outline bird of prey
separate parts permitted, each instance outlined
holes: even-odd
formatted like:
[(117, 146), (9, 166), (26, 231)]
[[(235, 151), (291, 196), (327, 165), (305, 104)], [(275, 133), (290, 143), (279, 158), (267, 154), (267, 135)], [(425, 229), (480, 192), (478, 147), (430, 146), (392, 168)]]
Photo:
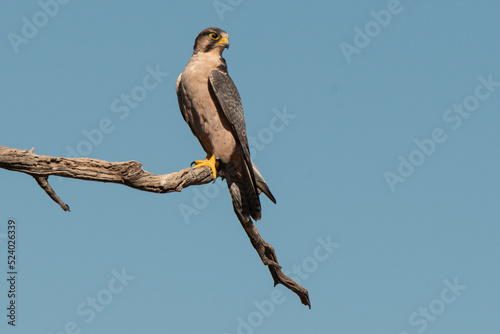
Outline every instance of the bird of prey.
[(260, 192), (264, 192), (271, 201), (276, 202), (265, 181), (255, 165), (251, 161), (246, 132), (245, 120), (240, 95), (233, 81), (228, 75), (226, 62), (222, 55), (223, 50), (229, 47), (228, 34), (219, 28), (211, 27), (200, 32), (195, 41), (193, 54), (183, 71), (178, 77), (176, 87), (179, 106), (183, 117), (207, 154), (206, 160), (195, 160), (195, 167), (210, 166), (215, 180), (218, 171), (226, 180), (233, 204), (234, 211), (240, 220), (250, 221), (249, 216), (258, 221), (261, 217), (261, 206), (259, 198)]

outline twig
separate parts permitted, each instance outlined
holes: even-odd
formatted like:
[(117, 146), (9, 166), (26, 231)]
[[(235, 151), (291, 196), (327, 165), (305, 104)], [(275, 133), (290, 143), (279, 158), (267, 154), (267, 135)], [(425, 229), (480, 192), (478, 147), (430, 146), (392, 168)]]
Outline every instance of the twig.
[(70, 210), (69, 206), (62, 201), (49, 184), (48, 182), (48, 178), (47, 176), (41, 177), (43, 176), (33, 176), (37, 182), (45, 191), (49, 196), (51, 198), (58, 204), (60, 205), (63, 210), (69, 212)]

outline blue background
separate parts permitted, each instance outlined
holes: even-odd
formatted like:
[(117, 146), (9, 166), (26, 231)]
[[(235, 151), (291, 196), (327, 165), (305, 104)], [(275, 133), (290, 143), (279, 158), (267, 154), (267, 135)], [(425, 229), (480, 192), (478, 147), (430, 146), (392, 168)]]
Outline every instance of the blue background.
[[(0, 145), (63, 158), (80, 146), (80, 155), (111, 161), (138, 160), (148, 172), (162, 174), (179, 170), (205, 155), (179, 113), (174, 82), (190, 58), (195, 36), (206, 27), (217, 26), (229, 32), (231, 48), (223, 53), (242, 97), (249, 135), (256, 139), (252, 155), (278, 201), (276, 206), (263, 197), (263, 219), (256, 224), (263, 237), (274, 246), (281, 264), (309, 290), (313, 309), (308, 310), (293, 293), (281, 286), (273, 288), (271, 279), (234, 215), (224, 181), (163, 195), (138, 191), (124, 186), (53, 177), (48, 180), (72, 212), (63, 212), (28, 175), (0, 170), (0, 290), (0, 332), (5, 333), (340, 333), (498, 333), (500, 307), (499, 234), (500, 204), (499, 152), (500, 86), (482, 87), (479, 77), (500, 83), (499, 2), (485, 1), (382, 0), (301, 2), (297, 1), (71, 1), (56, 8), (52, 0), (0, 3), (0, 111)], [(17, 327), (7, 325), (6, 233), (9, 216), (17, 221)], [(155, 89), (149, 90), (125, 118), (110, 107), (123, 94), (139, 93), (149, 67), (165, 73)], [(455, 130), (457, 119), (445, 121), (447, 110), (466, 101), (472, 111)], [(35, 20), (40, 26), (20, 45), (11, 42), (13, 34), (23, 37), (23, 25)], [(95, 136), (93, 145), (83, 133), (93, 132), (105, 118), (111, 122), (112, 131)], [(87, 298), (103, 302), (91, 320)], [(434, 129), (441, 129), (446, 141), (429, 143)], [(398, 166), (404, 175), (391, 187), (386, 178), (387, 172), (399, 175)], [(114, 279), (113, 271), (131, 276), (124, 286)], [(490, 95), (482, 100), (474, 98), (477, 89)], [(47, 2), (53, 17), (40, 13)], [(327, 253), (319, 240), (334, 243)], [(427, 143), (427, 155), (414, 140)], [(191, 215), (182, 215), (181, 208), (192, 208)], [(286, 122), (275, 117), (287, 112)], [(76, 312), (81, 303), (86, 316)], [(448, 287), (459, 284), (455, 292)]]

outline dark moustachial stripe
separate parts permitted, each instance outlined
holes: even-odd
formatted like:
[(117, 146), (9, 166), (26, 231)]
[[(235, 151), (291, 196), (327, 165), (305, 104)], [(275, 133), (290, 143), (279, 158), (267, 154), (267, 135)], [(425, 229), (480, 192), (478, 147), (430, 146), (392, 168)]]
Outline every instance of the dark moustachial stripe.
[(208, 52), (214, 48), (214, 46), (215, 42), (214, 44), (211, 40), (210, 43), (206, 45), (202, 52)]

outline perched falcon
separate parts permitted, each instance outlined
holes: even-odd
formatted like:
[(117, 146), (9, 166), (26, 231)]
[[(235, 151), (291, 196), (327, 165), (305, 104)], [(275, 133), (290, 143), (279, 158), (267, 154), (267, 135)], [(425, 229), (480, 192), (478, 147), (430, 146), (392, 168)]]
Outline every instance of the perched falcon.
[(217, 178), (217, 170), (226, 179), (233, 203), (234, 210), (240, 220), (252, 218), (258, 221), (261, 217), (261, 207), (259, 197), (260, 192), (264, 192), (272, 202), (277, 203), (261, 174), (251, 160), (246, 133), (245, 121), (239, 92), (228, 74), (225, 60), (222, 56), (223, 49), (229, 48), (228, 34), (219, 28), (211, 27), (200, 32), (195, 41), (193, 54), (183, 71), (177, 79), (176, 88), (179, 106), (183, 117), (207, 154), (206, 160), (195, 160), (195, 167), (208, 166), (212, 169), (213, 175)]

